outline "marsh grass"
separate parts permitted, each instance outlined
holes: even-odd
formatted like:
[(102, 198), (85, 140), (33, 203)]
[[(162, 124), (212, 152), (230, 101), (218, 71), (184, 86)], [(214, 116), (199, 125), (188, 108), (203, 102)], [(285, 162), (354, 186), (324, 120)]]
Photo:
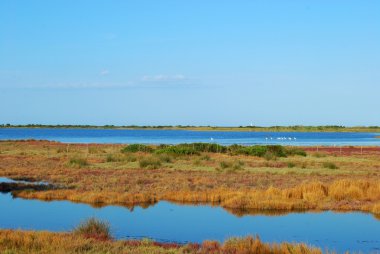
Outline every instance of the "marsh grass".
[(307, 154), (303, 149), (295, 147), (286, 147), (279, 145), (261, 145), (247, 146), (237, 145), (225, 146), (213, 143), (190, 143), (188, 144), (166, 145), (153, 146), (149, 146), (138, 144), (132, 144), (125, 147), (120, 151), (127, 153), (128, 152), (144, 152), (149, 153), (153, 152), (157, 154), (188, 155), (199, 155), (202, 153), (218, 153), (234, 155), (244, 155), (271, 158), (283, 157), (299, 155), (300, 156), (306, 156)]
[(224, 169), (232, 167), (233, 163), (229, 161), (222, 161), (219, 163), (220, 167), (220, 168)]
[(327, 154), (319, 152), (315, 152), (314, 154), (313, 152), (313, 156), (317, 158), (322, 158), (327, 157)]
[(234, 171), (243, 169), (243, 167), (245, 164), (246, 163), (240, 160), (235, 160), (233, 161), (222, 161), (219, 163), (220, 169), (229, 169), (229, 171)]
[(113, 155), (112, 154), (108, 154), (106, 158), (106, 162), (116, 162), (120, 160)]
[(85, 221), (84, 221), (77, 226), (73, 231), (74, 234), (82, 236), (86, 238), (93, 238), (99, 240), (110, 240), (112, 239), (110, 227), (110, 223), (102, 221), (95, 218), (91, 218)]
[(177, 145), (175, 146), (168, 146), (168, 147), (156, 150), (155, 153), (160, 154), (164, 154), (183, 155), (198, 155), (201, 153), (194, 148), (190, 146), (186, 146), (182, 145), (183, 146)]
[(200, 158), (201, 160), (206, 161), (210, 161), (211, 159), (209, 155), (205, 154), (206, 155), (202, 155)]
[(87, 160), (87, 159), (79, 157), (74, 157), (70, 159), (68, 163), (71, 167), (79, 167), (79, 168), (88, 166), (89, 164)]
[[(170, 200), (192, 202), (211, 202), (218, 201), (217, 205), (226, 206), (232, 205), (265, 209), (293, 209), (297, 207), (308, 209), (318, 208), (323, 209), (335, 209), (371, 211), (372, 206), (380, 202), (380, 195), (375, 186), (380, 185), (379, 160), (380, 148), (366, 148), (363, 155), (357, 154), (331, 156), (333, 151), (325, 151), (329, 158), (321, 159), (313, 156), (279, 157), (272, 161), (266, 161), (265, 158), (242, 154), (218, 153), (206, 152), (199, 155), (186, 155), (120, 152), (122, 145), (98, 145), (97, 153), (90, 153), (86, 159), (91, 166), (77, 166), (86, 164), (74, 162), (72, 167), (68, 158), (83, 158), (87, 151), (87, 146), (80, 144), (71, 144), (67, 152), (67, 144), (42, 141), (13, 141), (11, 142), (0, 142), (0, 149), (4, 154), (0, 155), (2, 176), (17, 177), (29, 177), (57, 184), (63, 188), (43, 191), (22, 191), (14, 194), (18, 197), (33, 198), (48, 200), (69, 200), (94, 204), (136, 204), (140, 202), (154, 203), (160, 200)], [(315, 194), (302, 191), (300, 196), (294, 195), (294, 188), (298, 188), (301, 183), (307, 185), (313, 182), (319, 182), (335, 195), (320, 196), (318, 200), (310, 198)], [(281, 194), (274, 198), (262, 193), (273, 185)], [(335, 183), (341, 180), (354, 181), (348, 188), (335, 188)], [(323, 166), (323, 162), (333, 162), (339, 169), (332, 170)], [(355, 184), (357, 180), (365, 180), (370, 187)], [(172, 163), (165, 162), (166, 159), (160, 159), (160, 155), (172, 157)], [(238, 163), (234, 170), (234, 163), (239, 160), (246, 164), (240, 166), (240, 172)], [(61, 155), (53, 152), (58, 148), (65, 149)], [(112, 162), (105, 162), (108, 154), (112, 155)], [(288, 168), (288, 162), (297, 164), (295, 168)], [(53, 153), (54, 159), (46, 153), (49, 148)], [(163, 149), (169, 146), (155, 146), (154, 149)], [(220, 162), (226, 162), (227, 167), (221, 168)], [(25, 152), (27, 156), (19, 156), (19, 152)], [(200, 165), (195, 165), (198, 159), (202, 160)], [(126, 163), (129, 158), (136, 161)], [(159, 170), (149, 170), (155, 167)], [(151, 163), (151, 157), (155, 158)], [(312, 155), (314, 150), (310, 149)]]
[(287, 165), (288, 168), (293, 168), (297, 165), (293, 162), (288, 162)]
[(140, 144), (131, 144), (127, 146), (123, 148), (122, 148), (121, 152), (126, 153), (133, 153), (142, 152), (149, 153), (153, 152), (154, 149), (151, 147), (146, 145)]
[(129, 162), (136, 162), (137, 161), (137, 157), (131, 154), (128, 154), (125, 158), (126, 161)]
[(335, 163), (331, 162), (324, 162), (323, 165), (324, 168), (331, 169), (339, 169), (339, 168)]
[(80, 234), (70, 233), (59, 233), (28, 231), (0, 230), (0, 252), (6, 254), (48, 254), (52, 253), (57, 254), (127, 254), (200, 254), (322, 254), (321, 249), (313, 248), (301, 243), (267, 243), (263, 242), (257, 237), (231, 238), (222, 243), (215, 241), (205, 241), (201, 244), (195, 243), (190, 243), (183, 245), (172, 243), (161, 243), (150, 240), (120, 240), (116, 241), (112, 240), (105, 241), (101, 239), (88, 238)]
[(161, 162), (166, 163), (172, 163), (173, 161), (173, 157), (167, 154), (161, 154), (157, 157), (159, 158)]
[(202, 163), (200, 159), (195, 159), (193, 163), (193, 165), (198, 166), (202, 165)]
[(154, 169), (158, 169), (161, 165), (161, 161), (158, 157), (150, 156), (148, 157), (144, 157), (139, 160), (139, 165), (141, 168)]

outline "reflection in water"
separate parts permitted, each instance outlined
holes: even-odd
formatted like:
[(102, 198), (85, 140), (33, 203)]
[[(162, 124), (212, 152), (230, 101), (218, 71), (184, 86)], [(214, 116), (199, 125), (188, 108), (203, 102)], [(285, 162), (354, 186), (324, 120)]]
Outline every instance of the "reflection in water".
[[(111, 206), (122, 207), (127, 209), (131, 212), (133, 212), (135, 209), (136, 208), (148, 209), (148, 208), (152, 207), (158, 203), (140, 203), (138, 204), (116, 204)], [(99, 209), (104, 208), (111, 205), (104, 203), (92, 203), (88, 205), (92, 206), (91, 207)], [(74, 202), (72, 203), (82, 204), (84, 204), (80, 202)]]
[(252, 216), (264, 215), (265, 216), (279, 216), (286, 215), (292, 213), (302, 213), (306, 211), (298, 211), (278, 210), (267, 210), (247, 209), (236, 209), (224, 208), (226, 211), (233, 215), (237, 217), (242, 217), (251, 215)]

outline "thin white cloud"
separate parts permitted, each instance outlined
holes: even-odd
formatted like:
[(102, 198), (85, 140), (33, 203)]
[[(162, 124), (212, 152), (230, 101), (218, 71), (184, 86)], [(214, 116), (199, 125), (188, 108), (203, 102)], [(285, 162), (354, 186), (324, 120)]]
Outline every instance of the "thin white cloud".
[(40, 89), (102, 89), (123, 88), (127, 88), (134, 87), (134, 84), (131, 82), (127, 82), (122, 84), (106, 83), (99, 83), (93, 82), (95, 83), (87, 82), (89, 83), (83, 82), (78, 82), (76, 83), (59, 83), (44, 85), (25, 86), (22, 88), (35, 89), (33, 88)]
[[(36, 89), (111, 89), (150, 88), (154, 89), (161, 88), (172, 88), (199, 87), (199, 81), (192, 79), (188, 78), (182, 74), (170, 75), (165, 75), (162, 74), (158, 75), (147, 75), (142, 77), (138, 79), (121, 82), (115, 82), (102, 80), (98, 80), (98, 82), (86, 82), (48, 83), (36, 85), (22, 85), (18, 86), (19, 88)], [(98, 74), (104, 76), (110, 73), (107, 69), (104, 69)]]
[(111, 72), (109, 70), (105, 69), (104, 69), (100, 71), (100, 75), (103, 76), (105, 76), (109, 74)]
[(158, 74), (160, 75), (149, 76), (151, 75), (146, 75), (141, 78), (141, 81), (144, 82), (167, 82), (184, 81), (188, 79), (183, 75), (181, 74), (172, 75), (168, 75)]

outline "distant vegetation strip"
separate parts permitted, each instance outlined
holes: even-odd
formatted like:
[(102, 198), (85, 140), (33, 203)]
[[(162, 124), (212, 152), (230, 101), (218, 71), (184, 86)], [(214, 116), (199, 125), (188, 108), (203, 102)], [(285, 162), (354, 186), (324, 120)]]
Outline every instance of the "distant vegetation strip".
[(168, 125), (147, 126), (131, 125), (118, 126), (114, 125), (104, 125), (100, 126), (94, 125), (54, 125), (32, 124), (20, 125), (4, 124), (0, 124), (0, 128), (54, 128), (71, 129), (69, 128), (78, 129), (134, 129), (138, 130), (142, 129), (153, 130), (183, 130), (206, 131), (253, 131), (260, 132), (258, 131), (279, 132), (380, 132), (380, 126), (360, 126), (350, 127), (334, 125), (314, 126), (304, 126), (300, 125), (290, 126), (271, 126), (267, 127), (255, 126), (203, 126), (181, 125), (172, 126)]

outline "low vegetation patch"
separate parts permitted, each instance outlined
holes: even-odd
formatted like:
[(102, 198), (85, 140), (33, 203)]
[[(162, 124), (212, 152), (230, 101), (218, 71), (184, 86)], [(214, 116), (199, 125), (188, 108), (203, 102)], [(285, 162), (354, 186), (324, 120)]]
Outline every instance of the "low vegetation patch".
[(88, 159), (78, 157), (74, 157), (69, 160), (69, 165), (73, 167), (80, 167), (78, 168), (88, 166), (89, 164), (87, 160)]
[(187, 155), (198, 155), (202, 153), (221, 153), (235, 155), (245, 155), (261, 157), (272, 159), (274, 158), (281, 157), (293, 156), (297, 155), (302, 156), (306, 156), (306, 152), (300, 148), (290, 147), (290, 148), (279, 145), (264, 145), (245, 146), (239, 145), (223, 146), (218, 144), (210, 143), (191, 143), (189, 144), (167, 145), (162, 145), (154, 147), (138, 144), (133, 144), (123, 148), (121, 152), (154, 152), (157, 154)]
[[(162, 200), (191, 203), (207, 202), (230, 209), (293, 210), (299, 209), (344, 210), (379, 211), (380, 193), (380, 160), (380, 147), (362, 147), (348, 148), (339, 154), (339, 148), (329, 147), (303, 147), (311, 155), (318, 151), (327, 155), (325, 159), (312, 156), (304, 156), (290, 157), (299, 152), (288, 151), (292, 147), (272, 146), (240, 146), (196, 145), (191, 144), (170, 146), (171, 145), (149, 146), (152, 152), (120, 152), (126, 145), (90, 144), (67, 144), (45, 141), (0, 141), (0, 162), (0, 176), (20, 179), (25, 178), (52, 183), (54, 188), (39, 189), (26, 186), (6, 184), (0, 185), (3, 191), (11, 191), (13, 196), (46, 200), (66, 200), (94, 204), (120, 204), (132, 207), (138, 204), (153, 204)], [(182, 151), (174, 153), (171, 147), (191, 149), (190, 155), (182, 155)], [(130, 151), (147, 150), (138, 146)], [(158, 153), (159, 150), (171, 151)], [(61, 148), (64, 152), (56, 153)], [(20, 156), (21, 152), (27, 156)]]
[(327, 157), (327, 154), (318, 152), (317, 152), (312, 155), (317, 158), (322, 158)]
[(139, 165), (141, 168), (156, 169), (160, 167), (161, 165), (161, 160), (157, 157), (150, 156), (148, 157), (144, 157), (139, 160)]
[(287, 165), (288, 168), (293, 168), (297, 165), (293, 162), (288, 162)]
[(323, 165), (324, 168), (331, 169), (336, 169), (340, 168), (334, 163), (330, 162), (324, 162)]
[(102, 239), (93, 238), (89, 238), (81, 234), (71, 233), (59, 233), (30, 231), (0, 230), (0, 252), (6, 254), (22, 254), (26, 253), (31, 254), (48, 254), (52, 253), (57, 254), (93, 254), (98, 253), (121, 254), (140, 254), (144, 253), (167, 254), (207, 254), (211, 253), (218, 254), (248, 254), (252, 253), (257, 254), (322, 254), (321, 249), (310, 247), (305, 244), (289, 243), (264, 243), (257, 237), (231, 238), (222, 243), (215, 241), (205, 241), (201, 244), (195, 243), (190, 243), (183, 245), (172, 243), (161, 243), (148, 240), (122, 240), (116, 241), (112, 240), (106, 241)]
[(201, 153), (194, 148), (190, 146), (184, 145), (178, 145), (176, 146), (170, 146), (163, 148), (157, 149), (155, 152), (155, 153), (160, 154), (166, 154), (183, 155), (198, 155)]
[(87, 220), (86, 220), (76, 227), (73, 231), (74, 234), (79, 235), (85, 238), (93, 238), (99, 240), (108, 240), (112, 239), (109, 223), (99, 220), (95, 218), (91, 218)]
[(123, 148), (121, 151), (125, 153), (131, 153), (142, 152), (151, 153), (153, 150), (153, 148), (149, 146), (141, 144), (132, 144)]

